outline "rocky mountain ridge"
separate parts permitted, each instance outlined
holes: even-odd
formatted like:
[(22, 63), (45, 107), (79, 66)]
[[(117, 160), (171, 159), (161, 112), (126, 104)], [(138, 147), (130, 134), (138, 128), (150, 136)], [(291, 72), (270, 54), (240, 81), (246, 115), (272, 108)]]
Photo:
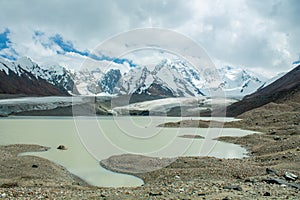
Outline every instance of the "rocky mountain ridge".
[(48, 69), (44, 69), (32, 61), (28, 58), (22, 58), (15, 62), (8, 62), (0, 58), (0, 93), (7, 94), (22, 94), (32, 96), (66, 96), (70, 95), (67, 89), (71, 89), (73, 84), (72, 79), (70, 75), (64, 68), (61, 68), (61, 71), (54, 71), (58, 68)]
[[(133, 95), (167, 97), (184, 97), (207, 96), (212, 96), (212, 93), (221, 92), (228, 96), (239, 97), (249, 94), (261, 87), (267, 82), (266, 78), (236, 67), (224, 67), (219, 69), (201, 68), (197, 70), (192, 67), (183, 61), (166, 59), (153, 66), (137, 66), (122, 74), (120, 69), (113, 68), (109, 69), (105, 72), (101, 71), (101, 67), (90, 69), (82, 69), (76, 72), (72, 72), (64, 67), (55, 65), (49, 66), (40, 66), (34, 62), (29, 58), (24, 57), (15, 62), (9, 62), (0, 58), (0, 70), (3, 82), (1, 93), (13, 94), (22, 93), (26, 95), (71, 95), (76, 94), (92, 96), (106, 95)], [(40, 85), (44, 85), (49, 88), (47, 89)]]

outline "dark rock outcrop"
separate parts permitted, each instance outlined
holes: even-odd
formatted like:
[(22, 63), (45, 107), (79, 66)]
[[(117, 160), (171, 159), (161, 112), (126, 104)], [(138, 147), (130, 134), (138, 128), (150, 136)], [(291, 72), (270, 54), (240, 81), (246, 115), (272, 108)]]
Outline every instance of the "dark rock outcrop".
[(56, 148), (59, 150), (67, 150), (67, 147), (64, 145), (60, 145)]
[(119, 69), (110, 69), (102, 78), (99, 83), (100, 88), (101, 86), (101, 91), (104, 92), (106, 92), (110, 94), (113, 94), (115, 86), (116, 86), (120, 79), (122, 75)]

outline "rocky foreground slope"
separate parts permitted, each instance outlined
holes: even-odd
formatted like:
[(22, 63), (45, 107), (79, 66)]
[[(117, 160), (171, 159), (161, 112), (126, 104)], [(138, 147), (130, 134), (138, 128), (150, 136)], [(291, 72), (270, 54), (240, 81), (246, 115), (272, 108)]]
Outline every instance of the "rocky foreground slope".
[[(30, 198), (71, 199), (266, 199), (270, 198), (277, 199), (300, 199), (300, 193), (299, 169), (300, 163), (300, 111), (300, 93), (298, 92), (289, 97), (289, 101), (278, 103), (270, 103), (237, 116), (244, 120), (225, 124), (228, 127), (239, 127), (263, 132), (260, 134), (255, 134), (242, 137), (223, 137), (218, 140), (239, 144), (249, 149), (249, 157), (241, 159), (221, 159), (210, 157), (181, 157), (175, 160), (171, 165), (151, 172), (134, 174), (144, 180), (145, 184), (139, 187), (101, 188), (89, 186), (72, 176), (64, 169), (44, 159), (33, 157), (16, 157), (18, 152), (40, 150), (40, 147), (22, 145), (4, 146), (0, 147), (1, 154), (0, 161), (0, 196), (12, 199)], [(123, 155), (112, 158), (120, 161), (118, 165), (122, 168)], [(107, 168), (119, 171), (115, 166), (106, 165)]]
[[(240, 115), (245, 120), (226, 124), (229, 127), (239, 127), (262, 131), (262, 134), (255, 134), (242, 137), (224, 137), (218, 139), (246, 146), (249, 151), (249, 157), (241, 159), (221, 159), (210, 157), (181, 157), (177, 159), (168, 166), (155, 171), (135, 174), (144, 180), (145, 184), (139, 187), (101, 188), (84, 185), (82, 181), (71, 177), (66, 170), (46, 160), (33, 157), (16, 157), (16, 152), (40, 150), (42, 147), (29, 147), (23, 145), (0, 147), (1, 152), (0, 163), (5, 170), (0, 170), (0, 196), (15, 199), (19, 198), (92, 199), (266, 199), (270, 198), (277, 199), (300, 199), (300, 184), (299, 179), (288, 178), (292, 174), (299, 178), (300, 152), (299, 101), (291, 104), (282, 104), (272, 103)], [(123, 155), (113, 158), (122, 166)], [(45, 172), (51, 170), (50, 174)]]

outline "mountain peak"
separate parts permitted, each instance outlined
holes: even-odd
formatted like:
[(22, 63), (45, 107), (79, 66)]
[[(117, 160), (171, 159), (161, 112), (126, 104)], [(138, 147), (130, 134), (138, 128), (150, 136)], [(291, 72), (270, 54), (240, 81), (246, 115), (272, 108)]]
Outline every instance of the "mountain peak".
[[(16, 66), (19, 67), (24, 70), (28, 72), (39, 71), (40, 71), (40, 67), (29, 58), (27, 57), (22, 57), (18, 59), (15, 63)], [(38, 78), (39, 78), (39, 77), (38, 73), (35, 73), (36, 76), (34, 77)]]
[(22, 57), (20, 58), (14, 63), (19, 64), (22, 66), (29, 66), (38, 65), (32, 61), (29, 57)]
[(33, 62), (32, 59), (26, 56), (22, 56), (24, 57), (20, 57), (17, 61), (18, 62), (23, 62), (21, 61), (30, 62), (32, 63)]

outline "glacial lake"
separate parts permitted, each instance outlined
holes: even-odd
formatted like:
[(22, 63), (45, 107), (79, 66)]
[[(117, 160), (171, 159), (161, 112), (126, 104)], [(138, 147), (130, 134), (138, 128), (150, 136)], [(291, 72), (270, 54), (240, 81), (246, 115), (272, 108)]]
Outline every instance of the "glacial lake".
[[(217, 141), (213, 139), (222, 136), (242, 136), (255, 133), (252, 131), (230, 128), (166, 128), (156, 127), (161, 123), (178, 121), (192, 118), (172, 117), (113, 117), (109, 117), (9, 117), (0, 119), (0, 145), (17, 144), (36, 144), (52, 148), (45, 152), (29, 152), (21, 155), (33, 155), (45, 158), (65, 167), (72, 173), (76, 175), (92, 185), (107, 187), (134, 186), (142, 185), (143, 181), (136, 177), (112, 172), (103, 168), (99, 164), (99, 160), (107, 158), (113, 155), (117, 155), (127, 153), (140, 154), (148, 156), (165, 157), (192, 156), (212, 156), (220, 158), (241, 158), (246, 156), (247, 151), (238, 145)], [(192, 119), (227, 121), (235, 120), (231, 118), (210, 118), (200, 117)], [(178, 137), (183, 135), (199, 135), (204, 137), (204, 139), (195, 139)], [(65, 145), (68, 149), (64, 151), (56, 149), (61, 144)]]

